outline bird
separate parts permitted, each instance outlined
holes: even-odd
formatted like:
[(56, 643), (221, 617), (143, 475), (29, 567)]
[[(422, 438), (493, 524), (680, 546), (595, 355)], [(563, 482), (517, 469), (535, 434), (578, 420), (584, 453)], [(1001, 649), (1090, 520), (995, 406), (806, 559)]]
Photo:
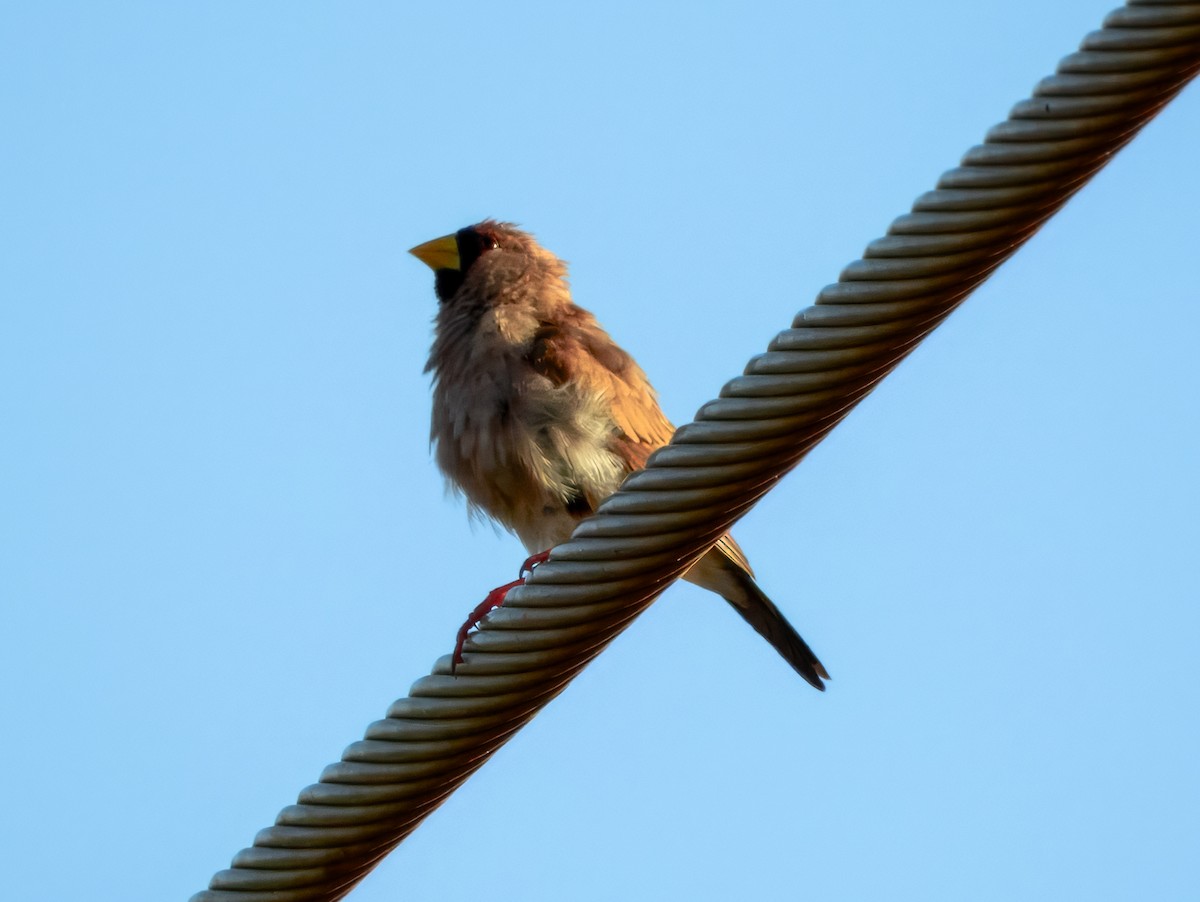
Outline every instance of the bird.
[[(531, 554), (527, 568), (546, 558), (549, 549), (567, 540), (576, 526), (674, 434), (674, 427), (662, 411), (646, 374), (599, 324), (594, 315), (573, 302), (565, 263), (513, 223), (488, 219), (412, 248), (409, 252), (433, 270), (438, 309), (426, 372), (432, 374), (431, 442), (437, 464), (451, 487), (464, 495), (471, 513), (486, 515), (517, 536)], [(682, 578), (720, 595), (811, 685), (824, 692), (828, 671), (756, 581), (748, 560), (731, 535), (725, 534)], [(454, 660), (458, 664), (467, 632), (517, 581), (493, 591), (462, 628)]]

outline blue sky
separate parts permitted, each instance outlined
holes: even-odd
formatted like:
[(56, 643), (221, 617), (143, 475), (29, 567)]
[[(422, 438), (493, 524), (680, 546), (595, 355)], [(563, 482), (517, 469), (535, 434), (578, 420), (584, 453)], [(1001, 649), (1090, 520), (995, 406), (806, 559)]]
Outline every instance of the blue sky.
[[(0, 305), (0, 667), (8, 809), (0, 837), (11, 898), (171, 899), (193, 894), (449, 649), (463, 613), (521, 562), (519, 543), (469, 520), (444, 491), (426, 445), (432, 277), (405, 249), (489, 215), (519, 221), (571, 263), (575, 294), (645, 366), (671, 418), (682, 423), (1052, 68), (1110, 8), (1092, 0), (1011, 3), (635, 4), (10, 4), (1, 15)], [(1193, 86), (882, 385), (735, 530), (766, 587), (811, 642), (835, 677), (825, 696), (808, 689), (723, 603), (687, 585), (673, 588), (354, 892), (353, 900), (822, 898), (832, 900), (1185, 899), (1200, 882), (1200, 665), (1197, 390), (1200, 93)]]

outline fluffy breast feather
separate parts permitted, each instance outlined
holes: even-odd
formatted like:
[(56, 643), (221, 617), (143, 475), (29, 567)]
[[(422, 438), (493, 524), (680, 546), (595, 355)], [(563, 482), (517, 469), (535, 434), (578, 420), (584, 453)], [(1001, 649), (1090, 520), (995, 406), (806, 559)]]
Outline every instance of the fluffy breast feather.
[(581, 498), (603, 498), (616, 489), (627, 469), (612, 447), (618, 431), (607, 398), (590, 386), (574, 381), (557, 384), (535, 370), (527, 359), (529, 341), (539, 325), (537, 319), (516, 308), (494, 308), (478, 312), (473, 321), (441, 322), (430, 366), (435, 374), (431, 439), (436, 445), (436, 460), (450, 483), (464, 494), (473, 509), (489, 515), (517, 534), (532, 552), (562, 542), (574, 527), (578, 515), (567, 509)]

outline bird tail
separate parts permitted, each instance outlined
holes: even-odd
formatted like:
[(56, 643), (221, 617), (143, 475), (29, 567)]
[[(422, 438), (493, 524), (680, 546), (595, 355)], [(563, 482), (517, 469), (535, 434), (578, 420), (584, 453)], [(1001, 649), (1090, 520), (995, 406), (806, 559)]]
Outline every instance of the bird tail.
[(830, 679), (827, 670), (805, 641), (777, 607), (750, 576), (746, 575), (743, 581), (744, 595), (738, 599), (726, 598), (738, 613), (762, 636), (771, 644), (799, 675), (818, 690), (824, 691), (825, 686), (821, 678)]
[(807, 644), (778, 608), (756, 583), (743, 554), (731, 537), (726, 536), (685, 575), (684, 579), (720, 594), (761, 636), (765, 638), (799, 675), (818, 690), (825, 691), (823, 679), (831, 679), (826, 669)]

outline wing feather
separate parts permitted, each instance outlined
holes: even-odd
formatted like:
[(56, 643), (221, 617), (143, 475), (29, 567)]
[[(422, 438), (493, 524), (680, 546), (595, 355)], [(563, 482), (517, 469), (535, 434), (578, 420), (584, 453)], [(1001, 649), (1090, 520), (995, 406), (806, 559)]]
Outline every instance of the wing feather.
[(572, 304), (558, 321), (543, 323), (535, 333), (527, 359), (533, 369), (556, 385), (573, 384), (605, 399), (615, 427), (609, 449), (621, 459), (629, 472), (641, 469), (652, 452), (668, 442), (675, 429), (659, 408), (656, 395), (646, 375), (629, 354), (619, 347), (587, 311)]
[[(624, 463), (627, 474), (641, 469), (653, 451), (666, 444), (674, 433), (674, 427), (659, 408), (656, 394), (645, 374), (629, 354), (619, 347), (586, 310), (573, 305), (556, 323), (543, 323), (535, 334), (527, 360), (533, 369), (556, 385), (573, 384), (607, 398), (615, 429), (608, 449)], [(753, 571), (745, 554), (731, 535), (725, 534), (714, 545), (714, 551), (752, 579)], [(593, 510), (604, 499), (588, 497), (585, 504)], [(591, 514), (580, 508), (579, 515)]]

